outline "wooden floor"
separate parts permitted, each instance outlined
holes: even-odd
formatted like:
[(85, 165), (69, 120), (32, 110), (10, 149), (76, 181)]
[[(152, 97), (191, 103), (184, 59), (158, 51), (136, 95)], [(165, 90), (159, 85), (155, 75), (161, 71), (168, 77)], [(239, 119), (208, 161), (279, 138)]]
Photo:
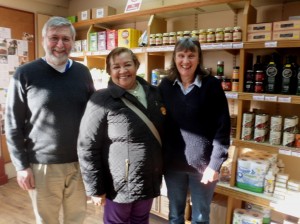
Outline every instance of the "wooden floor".
[[(34, 224), (35, 222), (34, 216), (31, 205), (30, 199), (27, 192), (21, 189), (16, 182), (15, 178), (11, 178), (8, 183), (0, 186), (0, 224)], [(88, 206), (87, 215), (84, 224), (103, 224), (102, 217), (103, 211), (103, 207), (97, 207), (91, 204), (88, 200)], [(151, 214), (150, 224), (167, 224), (167, 221), (156, 216)]]

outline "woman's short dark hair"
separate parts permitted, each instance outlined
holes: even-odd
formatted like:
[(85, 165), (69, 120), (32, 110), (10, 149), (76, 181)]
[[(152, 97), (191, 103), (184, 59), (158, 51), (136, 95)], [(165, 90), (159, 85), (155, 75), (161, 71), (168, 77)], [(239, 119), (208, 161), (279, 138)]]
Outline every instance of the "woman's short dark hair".
[(176, 53), (180, 51), (185, 51), (198, 52), (199, 60), (199, 64), (197, 68), (196, 67), (195, 75), (199, 75), (201, 79), (202, 76), (208, 75), (208, 74), (204, 68), (203, 65), (203, 60), (201, 47), (199, 41), (194, 39), (195, 38), (183, 38), (179, 40), (178, 40), (176, 44), (175, 45), (172, 57), (171, 64), (169, 71), (169, 73), (168, 78), (173, 81), (178, 78), (180, 81), (180, 75), (178, 70), (176, 66), (175, 59)]
[(106, 71), (109, 75), (110, 73), (111, 64), (110, 63), (111, 59), (115, 59), (114, 58), (122, 53), (129, 53), (132, 58), (133, 61), (137, 69), (139, 68), (140, 64), (139, 60), (138, 60), (136, 55), (129, 49), (125, 47), (119, 47), (115, 48), (110, 52), (106, 58)]

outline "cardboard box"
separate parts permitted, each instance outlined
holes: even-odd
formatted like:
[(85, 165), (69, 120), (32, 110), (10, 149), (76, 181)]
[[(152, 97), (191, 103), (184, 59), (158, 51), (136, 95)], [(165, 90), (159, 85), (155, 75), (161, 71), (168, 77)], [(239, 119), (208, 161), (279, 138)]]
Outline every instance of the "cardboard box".
[(107, 45), (106, 40), (107, 38), (106, 37), (107, 33), (106, 35), (106, 31), (101, 31), (97, 33), (98, 37), (98, 51), (106, 50), (107, 48), (106, 43)]
[(77, 16), (70, 16), (66, 17), (71, 23), (73, 23), (77, 22)]
[(255, 33), (248, 33), (248, 37), (247, 40), (250, 41), (268, 41), (272, 39), (272, 32), (259, 32)]
[(86, 10), (78, 12), (78, 13), (77, 17), (78, 21), (90, 20), (91, 18), (91, 10), (89, 9), (87, 10)]
[(272, 31), (272, 25), (274, 24), (270, 23), (261, 23), (257, 24), (249, 24), (248, 26), (248, 30), (247, 28), (248, 33), (261, 32), (268, 32)]
[(92, 11), (92, 19), (106, 17), (104, 16), (115, 15), (116, 13), (116, 9), (112, 7), (108, 6), (104, 6), (102, 7), (93, 8)]
[(273, 25), (273, 31), (278, 31), (291, 30), (295, 30), (299, 29), (300, 31), (300, 20), (289, 20), (287, 21), (282, 21), (274, 22)]
[(82, 51), (87, 51), (87, 39), (83, 39), (85, 40), (81, 40), (81, 45)]
[(118, 46), (118, 31), (116, 30), (107, 30), (106, 36), (107, 38), (107, 50), (112, 50)]
[(74, 52), (82, 52), (82, 41), (80, 40), (76, 40), (74, 46)]
[(97, 41), (98, 37), (97, 32), (92, 32), (94, 33), (89, 33), (89, 43), (88, 41), (89, 45), (88, 45), (89, 47), (89, 51), (97, 51), (98, 49)]
[(300, 30), (287, 30), (285, 31), (277, 31), (273, 32), (273, 38), (271, 39), (276, 40), (299, 40), (300, 38)]
[(125, 29), (119, 29), (118, 32), (118, 46), (120, 47), (124, 47), (131, 48), (138, 47), (138, 40), (140, 32), (141, 31), (132, 28), (129, 28)]

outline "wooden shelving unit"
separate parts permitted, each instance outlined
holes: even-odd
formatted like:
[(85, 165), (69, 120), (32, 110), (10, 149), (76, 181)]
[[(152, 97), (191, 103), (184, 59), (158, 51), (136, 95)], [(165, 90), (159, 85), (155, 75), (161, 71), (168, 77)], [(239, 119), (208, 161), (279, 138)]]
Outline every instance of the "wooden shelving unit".
[[(274, 112), (278, 113), (286, 108), (296, 108), (291, 112), (300, 115), (300, 96), (295, 96), (276, 94), (265, 94), (247, 93), (243, 92), (244, 75), (247, 69), (246, 67), (249, 55), (256, 51), (284, 50), (289, 49), (300, 48), (300, 40), (290, 41), (269, 41), (247, 42), (247, 24), (256, 23), (257, 12), (253, 5), (283, 4), (281, 5), (296, 1), (290, 0), (251, 1), (231, 0), (205, 0), (201, 1), (195, 1), (174, 5), (165, 6), (124, 14), (113, 15), (102, 18), (79, 22), (74, 24), (79, 38), (87, 39), (88, 33), (106, 29), (113, 29), (118, 26), (124, 24), (136, 24), (140, 22), (146, 22), (145, 29), (148, 33), (167, 32), (167, 19), (193, 15), (196, 21), (197, 15), (202, 14), (229, 11), (235, 15), (234, 18), (237, 19), (239, 10), (242, 22), (241, 25), (243, 32), (243, 41), (236, 43), (201, 44), (204, 52), (228, 52), (234, 57), (239, 57), (240, 74), (239, 79), (240, 84), (238, 92), (226, 92), (226, 95), (229, 100), (233, 100), (237, 109), (237, 123), (236, 138), (231, 142), (235, 148), (235, 152), (233, 158), (232, 173), (234, 177), (237, 168), (237, 159), (240, 152), (245, 148), (270, 152), (277, 153), (287, 161), (294, 165), (300, 162), (297, 149), (271, 145), (266, 143), (257, 143), (253, 141), (246, 141), (240, 140), (243, 113), (252, 109), (252, 104), (265, 105), (272, 104), (271, 110), (275, 105), (282, 105), (275, 107)], [(250, 192), (235, 187), (235, 176), (229, 184), (218, 183), (216, 193), (228, 196), (226, 224), (232, 223), (233, 209), (242, 207), (242, 202), (245, 201), (273, 209), (300, 218), (300, 214), (295, 211), (291, 212), (278, 206), (278, 201), (271, 197), (266, 196), (262, 194)], [(150, 75), (153, 68), (164, 68), (165, 62), (168, 58), (173, 50), (175, 46), (165, 46), (153, 47), (147, 46), (132, 49), (133, 52), (144, 58), (146, 80), (151, 81)], [(73, 53), (72, 57), (85, 61), (91, 65), (95, 65), (104, 69), (105, 64), (104, 61), (109, 51), (103, 51), (101, 52), (93, 52)], [(156, 215), (167, 218), (158, 211), (152, 211)]]

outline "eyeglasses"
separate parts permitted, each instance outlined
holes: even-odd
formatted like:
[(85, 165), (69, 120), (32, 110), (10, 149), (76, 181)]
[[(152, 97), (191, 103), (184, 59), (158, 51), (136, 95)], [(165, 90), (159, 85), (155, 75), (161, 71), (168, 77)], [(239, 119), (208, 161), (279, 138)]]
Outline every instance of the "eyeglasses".
[(67, 44), (71, 42), (72, 40), (72, 39), (68, 37), (64, 37), (60, 38), (56, 36), (49, 36), (51, 37), (47, 37), (50, 42), (53, 43), (58, 43), (60, 39), (64, 44)]

